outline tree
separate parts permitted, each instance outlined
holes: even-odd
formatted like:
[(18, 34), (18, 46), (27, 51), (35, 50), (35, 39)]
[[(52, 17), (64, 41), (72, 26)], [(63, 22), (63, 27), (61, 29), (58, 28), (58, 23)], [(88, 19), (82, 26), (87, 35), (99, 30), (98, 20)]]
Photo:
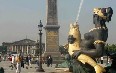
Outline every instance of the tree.
[(0, 46), (0, 52), (4, 54), (7, 53), (7, 47), (5, 46)]
[(107, 44), (105, 47), (105, 51), (110, 52), (108, 53), (112, 53), (116, 52), (116, 45), (114, 44)]

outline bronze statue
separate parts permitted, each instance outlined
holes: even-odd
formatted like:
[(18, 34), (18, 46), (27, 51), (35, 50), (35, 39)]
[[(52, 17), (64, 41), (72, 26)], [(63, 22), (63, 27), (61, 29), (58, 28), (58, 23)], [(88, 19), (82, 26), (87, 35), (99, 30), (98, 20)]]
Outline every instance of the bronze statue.
[[(107, 7), (109, 8), (94, 8), (93, 21), (94, 25), (95, 23), (95, 28), (91, 29), (89, 32), (84, 34), (84, 39), (81, 39), (81, 35), (79, 29), (79, 24), (78, 26), (77, 22), (73, 24), (70, 25), (70, 27), (68, 39), (68, 44), (65, 45), (65, 47), (68, 47), (68, 52), (67, 59), (69, 60), (67, 60), (64, 62), (58, 65), (57, 67), (62, 67), (60, 68), (64, 67), (62, 68), (68, 67), (69, 69), (70, 70), (74, 72), (72, 73), (102, 73), (106, 72), (105, 68), (98, 64), (96, 62), (95, 58), (99, 58), (99, 57), (103, 56), (103, 53), (106, 40), (107, 42), (108, 34), (108, 28), (106, 26), (105, 22), (107, 22), (111, 21), (111, 16), (112, 18), (113, 11), (111, 7)], [(71, 55), (72, 59), (68, 59), (70, 58)]]
[[(107, 22), (111, 21), (111, 16), (112, 18), (113, 11), (111, 7), (107, 7), (109, 8), (94, 8), (93, 21), (94, 25), (95, 23), (95, 28), (91, 29), (89, 32), (84, 34), (84, 39), (83, 39), (80, 41), (80, 39), (75, 39), (77, 38), (74, 36), (74, 32), (73, 34), (70, 33), (74, 31), (69, 32), (68, 43), (69, 41), (69, 50), (70, 55), (72, 55), (73, 59), (73, 73), (91, 73), (89, 72), (94, 73), (101, 73), (105, 72), (105, 69), (103, 67), (96, 63), (95, 58), (101, 57), (103, 54), (105, 43), (107, 41), (108, 35), (108, 28), (106, 26), (105, 22)], [(76, 47), (70, 47), (72, 44), (73, 46), (76, 40), (77, 40), (79, 41), (77, 46), (76, 44)], [(70, 50), (70, 49), (74, 49), (72, 50)]]
[[(70, 55), (74, 58), (71, 62), (71, 66), (73, 66), (73, 73), (78, 73), (79, 70), (81, 73), (86, 73), (88, 72), (82, 69), (86, 66), (87, 66), (88, 70), (89, 68), (91, 73), (93, 69), (94, 73), (96, 71), (98, 73), (100, 72), (98, 71), (102, 72), (100, 71), (105, 71), (103, 67), (99, 65), (89, 56), (80, 52), (82, 50), (81, 46), (81, 42), (82, 42), (80, 33), (78, 24), (77, 23), (71, 24), (70, 27), (69, 35), (68, 39), (69, 45), (68, 51)], [(78, 59), (76, 56), (77, 56), (78, 54)], [(75, 56), (74, 53), (75, 54), (77, 55)], [(74, 52), (77, 51), (76, 53)], [(69, 70), (71, 70), (70, 68)], [(90, 65), (92, 66), (89, 66)]]

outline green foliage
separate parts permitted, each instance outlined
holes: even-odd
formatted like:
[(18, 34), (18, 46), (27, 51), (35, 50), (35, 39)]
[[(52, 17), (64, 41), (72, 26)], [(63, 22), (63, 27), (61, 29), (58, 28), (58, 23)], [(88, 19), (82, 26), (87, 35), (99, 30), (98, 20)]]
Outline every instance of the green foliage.
[(109, 51), (110, 52), (116, 52), (116, 44), (108, 44), (105, 46), (105, 50)]
[(6, 53), (7, 51), (7, 47), (5, 46), (0, 46), (0, 52), (2, 53)]

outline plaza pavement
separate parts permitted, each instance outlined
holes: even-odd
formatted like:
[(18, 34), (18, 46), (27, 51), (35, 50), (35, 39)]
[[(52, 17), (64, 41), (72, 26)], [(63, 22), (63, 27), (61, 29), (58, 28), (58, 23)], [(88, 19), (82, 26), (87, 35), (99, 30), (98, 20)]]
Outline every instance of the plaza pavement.
[[(55, 65), (57, 64), (53, 64), (52, 67), (47, 67), (46, 64), (42, 64), (42, 66), (45, 71), (46, 72), (36, 72), (35, 66), (36, 67), (38, 66), (36, 64), (32, 64), (32, 68), (27, 69), (25, 68), (21, 68), (21, 73), (62, 73), (55, 70)], [(11, 70), (11, 68), (9, 66), (11, 65), (11, 61), (3, 61), (1, 62), (0, 63), (0, 67), (3, 67), (5, 69), (5, 73), (16, 73), (16, 69)], [(106, 64), (105, 62), (104, 64), (100, 64), (103, 66), (107, 65)], [(65, 73), (67, 73), (66, 71)], [(106, 61), (106, 60), (105, 59), (105, 61)], [(63, 73), (64, 73), (64, 72), (63, 71)]]
[[(42, 66), (45, 71), (46, 72), (36, 72), (35, 66), (36, 67), (38, 66), (36, 64), (32, 64), (32, 68), (27, 68), (29, 69), (23, 68), (21, 68), (21, 73), (56, 73), (55, 66), (55, 65), (54, 63), (52, 67), (47, 67), (46, 64), (42, 64)], [(4, 61), (0, 62), (0, 67), (3, 67), (5, 69), (5, 73), (16, 73), (16, 69), (11, 70), (11, 68), (9, 67), (11, 64), (11, 62), (9, 61)]]

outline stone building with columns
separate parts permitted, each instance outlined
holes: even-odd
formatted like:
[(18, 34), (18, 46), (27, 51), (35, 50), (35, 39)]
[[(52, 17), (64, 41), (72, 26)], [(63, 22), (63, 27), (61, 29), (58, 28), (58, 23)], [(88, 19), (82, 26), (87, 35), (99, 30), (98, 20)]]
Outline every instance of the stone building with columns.
[[(36, 48), (37, 50), (36, 45), (36, 41), (35, 41), (28, 39), (25, 39), (21, 40), (9, 43), (7, 42), (3, 42), (2, 44), (3, 46), (7, 46), (7, 50), (11, 52), (15, 52), (20, 53), (20, 50), (24, 55), (29, 54), (34, 54), (35, 56), (36, 52)], [(44, 50), (44, 45), (46, 44), (42, 43), (42, 47)]]

